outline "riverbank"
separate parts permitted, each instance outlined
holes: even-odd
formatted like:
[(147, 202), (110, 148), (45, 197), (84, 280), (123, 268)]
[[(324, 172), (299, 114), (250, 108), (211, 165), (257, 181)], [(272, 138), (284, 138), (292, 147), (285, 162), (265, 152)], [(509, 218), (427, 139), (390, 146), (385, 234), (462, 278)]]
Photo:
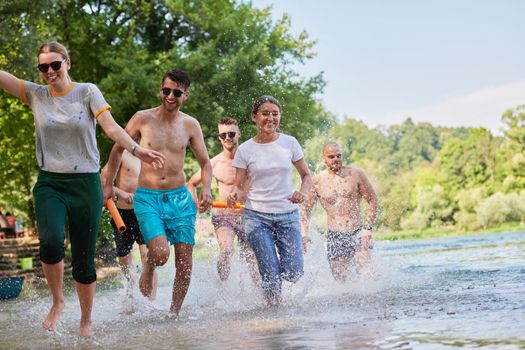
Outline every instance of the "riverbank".
[(494, 227), (476, 231), (458, 231), (455, 227), (447, 228), (441, 228), (429, 229), (421, 231), (379, 231), (374, 233), (374, 240), (379, 241), (384, 241), (388, 240), (392, 241), (397, 240), (424, 239), (448, 237), (456, 237), (468, 235), (474, 235), (487, 234), (501, 232), (512, 232), (525, 230), (525, 224), (518, 222), (508, 222)]

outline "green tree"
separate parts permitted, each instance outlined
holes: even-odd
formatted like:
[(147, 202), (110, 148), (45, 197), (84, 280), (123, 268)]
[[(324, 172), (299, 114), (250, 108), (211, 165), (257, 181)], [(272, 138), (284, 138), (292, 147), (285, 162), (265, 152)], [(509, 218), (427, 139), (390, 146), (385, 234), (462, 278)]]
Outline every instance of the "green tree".
[(499, 189), (505, 192), (519, 191), (525, 188), (525, 105), (521, 105), (513, 109), (507, 110), (502, 116), (502, 122), (505, 124), (504, 133), (506, 139), (498, 150), (497, 155), (498, 160), (495, 172), (498, 180), (501, 185)]
[(494, 178), (496, 163), (496, 152), (501, 143), (500, 139), (494, 137), (488, 130), (481, 128), (470, 129), (468, 138), (466, 140), (456, 139), (451, 140), (440, 150), (438, 163), (441, 167), (443, 179), (452, 192), (456, 192), (463, 188), (470, 188), (482, 185), (492, 189), (494, 185)]
[[(16, 216), (28, 221), (29, 225), (34, 226), (33, 206), (31, 189), (36, 175), (37, 167), (35, 156), (35, 142), (33, 117), (28, 108), (23, 105), (19, 100), (1, 92), (0, 97), (0, 208), (14, 212)], [(44, 18), (40, 15), (50, 3), (46, 0), (37, 2), (25, 0), (0, 3), (0, 68), (11, 72), (18, 76), (34, 81), (38, 76), (35, 68), (36, 64), (36, 49), (47, 29), (43, 24)]]
[(507, 110), (502, 116), (501, 119), (505, 126), (504, 133), (506, 137), (517, 145), (521, 151), (525, 151), (525, 104), (516, 107), (516, 108)]
[(422, 123), (414, 124), (411, 118), (407, 118), (401, 125), (395, 125), (388, 128), (387, 131), (388, 138), (392, 147), (391, 156), (385, 159), (387, 166), (389, 172), (394, 173), (398, 171), (402, 171), (416, 166), (421, 163), (431, 163), (441, 146), (439, 142), (439, 135), (437, 129), (428, 123)]
[[(273, 22), (269, 9), (258, 10), (247, 3), (241, 3), (231, 0), (205, 0), (197, 2), (186, 0), (96, 0), (49, 0), (35, 2), (21, 1), (0, 3), (0, 67), (22, 78), (37, 81), (35, 49), (44, 41), (60, 41), (69, 48), (73, 66), (70, 74), (75, 80), (92, 82), (98, 85), (113, 108), (112, 112), (117, 122), (124, 125), (137, 110), (159, 105), (158, 92), (162, 76), (167, 69), (178, 68), (187, 71), (192, 81), (190, 98), (183, 110), (200, 121), (210, 154), (218, 153), (220, 146), (216, 137), (216, 122), (226, 116), (238, 117), (245, 139), (256, 132), (249, 116), (253, 99), (264, 94), (270, 94), (281, 100), (284, 110), (281, 126), (284, 132), (294, 135), (302, 142), (314, 136), (315, 131), (326, 127), (327, 114), (317, 100), (325, 85), (321, 74), (311, 77), (301, 77), (292, 68), (294, 64), (305, 62), (314, 55), (314, 43), (305, 32), (295, 35), (290, 32), (290, 18), (286, 16)], [(18, 198), (30, 198), (26, 184), (36, 172), (33, 144), (33, 138), (27, 135), (33, 128), (29, 110), (5, 94), (0, 94), (2, 148), (0, 158), (11, 165), (14, 154), (19, 153), (20, 164), (29, 167), (26, 172), (14, 168), (15, 177), (4, 167), (0, 183), (7, 194), (1, 200), (9, 203), (28, 214), (32, 211), (28, 205), (22, 207)], [(112, 143), (99, 131), (98, 137), (102, 163), (106, 160)], [(195, 162), (189, 159), (186, 165), (187, 172), (194, 172)], [(4, 120), (9, 112), (9, 123)]]

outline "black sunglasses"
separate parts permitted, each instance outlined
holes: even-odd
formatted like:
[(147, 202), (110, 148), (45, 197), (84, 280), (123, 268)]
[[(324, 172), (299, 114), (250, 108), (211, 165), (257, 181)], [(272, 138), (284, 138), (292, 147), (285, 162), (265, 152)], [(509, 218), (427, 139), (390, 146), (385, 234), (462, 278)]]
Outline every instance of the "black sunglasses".
[(218, 135), (221, 140), (225, 140), (227, 136), (231, 139), (233, 139), (235, 137), (236, 133), (235, 131), (231, 131), (227, 132), (219, 133)]
[(161, 89), (163, 94), (166, 96), (169, 96), (173, 90), (174, 97), (181, 97), (184, 92), (184, 91), (177, 89), (172, 89), (165, 87)]
[(49, 64), (46, 63), (37, 65), (38, 70), (39, 70), (44, 73), (47, 73), (50, 66), (54, 71), (58, 71), (61, 67), (62, 63), (66, 61), (66, 59), (61, 60), (63, 61), (54, 61)]

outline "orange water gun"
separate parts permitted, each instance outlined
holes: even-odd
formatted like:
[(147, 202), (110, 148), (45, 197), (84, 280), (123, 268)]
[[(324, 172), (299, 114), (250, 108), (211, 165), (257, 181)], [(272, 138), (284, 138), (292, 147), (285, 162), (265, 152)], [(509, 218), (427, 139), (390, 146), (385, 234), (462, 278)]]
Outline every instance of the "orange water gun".
[[(215, 208), (229, 208), (226, 201), (216, 201), (212, 203), (212, 207)], [(234, 205), (233, 209), (240, 209), (244, 208), (244, 205), (238, 202)]]

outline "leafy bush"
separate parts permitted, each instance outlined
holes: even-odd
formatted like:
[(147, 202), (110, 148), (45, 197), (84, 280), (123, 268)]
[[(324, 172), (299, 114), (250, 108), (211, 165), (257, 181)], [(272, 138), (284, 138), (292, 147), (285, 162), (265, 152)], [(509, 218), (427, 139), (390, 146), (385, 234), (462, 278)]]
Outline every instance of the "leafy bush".
[(429, 220), (429, 216), (426, 214), (417, 211), (412, 213), (409, 217), (401, 220), (401, 228), (404, 230), (422, 230), (428, 227)]
[(478, 215), (475, 213), (461, 211), (454, 213), (454, 219), (456, 223), (457, 228), (464, 231), (471, 230), (473, 231), (478, 230), (482, 227), (478, 219)]
[(525, 214), (525, 191), (522, 191), (520, 194), (516, 193), (505, 194), (498, 192), (486, 199), (482, 201), (476, 209), (476, 213), (478, 214), (478, 219), (482, 227), (486, 228), (495, 225), (508, 221), (516, 221), (521, 220)]

